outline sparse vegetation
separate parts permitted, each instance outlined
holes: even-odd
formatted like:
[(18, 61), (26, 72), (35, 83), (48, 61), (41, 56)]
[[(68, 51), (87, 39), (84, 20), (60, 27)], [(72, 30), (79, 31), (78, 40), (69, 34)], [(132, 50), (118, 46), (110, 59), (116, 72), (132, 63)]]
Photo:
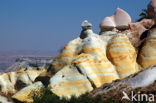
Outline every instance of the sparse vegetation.
[(148, 16), (147, 9), (142, 9), (142, 11), (139, 15), (140, 17), (141, 18), (136, 21), (142, 21), (140, 20), (150, 18)]
[(32, 92), (31, 97), (32, 95), (34, 102), (32, 103), (119, 103), (117, 102), (116, 102), (111, 99), (109, 99), (106, 101), (105, 102), (103, 101), (101, 96), (92, 97), (91, 95), (87, 94), (85, 94), (81, 96), (78, 98), (74, 96), (72, 96), (70, 100), (64, 97), (65, 98), (61, 98), (59, 97), (55, 94), (50, 91), (50, 88), (41, 88), (39, 92)]

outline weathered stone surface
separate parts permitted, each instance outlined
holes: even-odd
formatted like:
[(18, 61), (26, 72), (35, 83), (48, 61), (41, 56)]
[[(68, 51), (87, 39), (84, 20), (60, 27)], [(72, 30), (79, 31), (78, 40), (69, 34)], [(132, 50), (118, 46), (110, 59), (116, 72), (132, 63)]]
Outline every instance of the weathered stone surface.
[[(101, 95), (103, 99), (113, 98), (111, 99), (115, 100), (121, 100), (123, 96), (123, 91), (128, 94), (129, 98), (130, 97), (132, 96), (132, 92), (133, 90), (133, 94), (138, 94), (136, 93), (145, 94), (149, 94), (147, 95), (151, 94), (155, 95), (156, 90), (155, 86), (156, 88), (156, 65), (151, 67), (150, 67), (144, 70), (139, 72), (139, 73), (132, 75), (124, 79), (115, 81), (112, 83), (103, 85), (102, 87), (98, 88), (91, 92), (91, 94), (95, 96), (97, 95)], [(121, 102), (126, 103), (130, 101), (125, 102), (123, 101)]]
[(12, 101), (8, 101), (8, 99), (6, 97), (0, 96), (0, 103), (14, 103)]
[(111, 38), (109, 45), (108, 43), (107, 54), (107, 56), (111, 62), (115, 65), (117, 71), (120, 77), (120, 78), (124, 78), (139, 71), (139, 68), (137, 62), (136, 64), (136, 59), (137, 55), (135, 49), (131, 44), (128, 38), (125, 34), (118, 34), (114, 36), (113, 36), (112, 40)]
[[(77, 50), (71, 51), (72, 50), (71, 48), (74, 48), (75, 50), (75, 45), (74, 45), (71, 43), (67, 44), (70, 48), (66, 48), (66, 45), (63, 51), (60, 55), (62, 56), (66, 50), (67, 51), (74, 52), (71, 54), (75, 54), (70, 61), (69, 64), (64, 65), (64, 68), (61, 67), (63, 66), (58, 65), (59, 67), (63, 69), (57, 73), (56, 74), (55, 76), (50, 79), (50, 86), (52, 87), (52, 91), (60, 96), (64, 96), (79, 95), (89, 91), (93, 88), (99, 87), (105, 83), (109, 83), (113, 81), (114, 80), (119, 79), (119, 77), (114, 66), (113, 65), (107, 58), (106, 54), (107, 40), (108, 42), (110, 38), (108, 34), (106, 37), (105, 37), (101, 35), (94, 34), (92, 30), (86, 25), (85, 26), (85, 31), (82, 27), (81, 37), (83, 35), (87, 35), (85, 36), (87, 37), (79, 39), (79, 45), (76, 45)], [(77, 81), (77, 79), (75, 82), (75, 78), (77, 78), (81, 84), (82, 85), (75, 85)], [(58, 59), (58, 61), (60, 61), (65, 64), (66, 60), (62, 61), (62, 58)], [(74, 76), (75, 74), (75, 73), (80, 75), (80, 77), (78, 78)], [(86, 86), (84, 86), (88, 88), (85, 88), (83, 87), (85, 82), (86, 80), (87, 82)], [(76, 39), (71, 42), (78, 42), (77, 41), (77, 39)], [(70, 93), (68, 89), (64, 89), (67, 88), (69, 88), (70, 86)], [(55, 61), (51, 64), (55, 64), (57, 62)], [(67, 75), (65, 74), (69, 74), (73, 75), (73, 76)], [(82, 77), (84, 78), (85, 76), (85, 79), (81, 79)], [(82, 91), (78, 91), (78, 87), (80, 90)], [(64, 72), (67, 71), (69, 72)], [(108, 39), (107, 37), (108, 35)], [(63, 85), (63, 89), (62, 87)]]
[(106, 47), (107, 43), (103, 42), (99, 35), (93, 35), (83, 40), (82, 53), (78, 56), (75, 59), (72, 63), (76, 65), (84, 75), (88, 76), (89, 79), (94, 83), (96, 87), (98, 87), (104, 84), (104, 83), (108, 83), (113, 81), (114, 80), (119, 78), (117, 73), (114, 67), (111, 62), (107, 59), (106, 54)]
[(28, 103), (33, 102), (33, 100), (31, 96), (31, 92), (32, 93), (39, 90), (42, 86), (43, 86), (41, 82), (37, 82), (33, 84), (26, 87), (22, 89), (18, 92), (12, 96), (12, 98), (21, 102), (24, 102)]
[(144, 69), (149, 67), (155, 64), (156, 64), (156, 28), (153, 29), (149, 31), (151, 32), (148, 33), (148, 37), (147, 37), (143, 46), (140, 52), (138, 61), (139, 61), (140, 64)]
[(151, 0), (151, 1), (148, 5), (148, 16), (152, 18), (156, 17), (156, 0)]
[(69, 96), (73, 95), (78, 96), (85, 93), (90, 91), (93, 90), (93, 89), (90, 82), (89, 81), (86, 76), (85, 76), (78, 71), (77, 68), (71, 65), (67, 65), (69, 66), (66, 66), (52, 77), (50, 80), (50, 85), (52, 88), (51, 90), (56, 94), (59, 96), (71, 97)]
[[(1, 93), (5, 95), (10, 94), (8, 93), (12, 94), (16, 92), (14, 88), (14, 82), (13, 84), (10, 80), (10, 75), (8, 74), (3, 74), (1, 75), (0, 76), (0, 81)], [(11, 72), (10, 74), (12, 74)], [(13, 78), (12, 77), (12, 79), (13, 79)]]
[(24, 87), (29, 85), (33, 83), (36, 77), (40, 75), (40, 72), (41, 74), (44, 70), (45, 69), (38, 70), (34, 68), (30, 68), (24, 69), (25, 68), (20, 68), (19, 70), (15, 72), (5, 73), (1, 75), (0, 76), (0, 83), (1, 91), (0, 89), (1, 94), (5, 95), (12, 94), (16, 93), (16, 92)]
[(83, 20), (81, 27), (82, 27), (82, 31), (81, 32), (80, 37), (77, 38), (69, 42), (63, 49), (59, 55), (55, 58), (54, 59), (52, 64), (52, 68), (56, 69), (55, 70), (56, 73), (58, 71), (66, 65), (70, 64), (73, 59), (78, 55), (81, 53), (82, 45), (82, 43), (83, 45), (82, 40), (86, 38), (91, 34), (95, 35), (92, 30), (92, 24), (90, 23), (86, 20), (84, 22)]
[(142, 43), (146, 37), (148, 29), (149, 29), (155, 24), (155, 20), (153, 19), (144, 19), (139, 22), (131, 23), (129, 25), (130, 27), (128, 32), (127, 35), (133, 46), (137, 49), (138, 49), (138, 48)]
[(131, 18), (128, 13), (123, 10), (119, 8), (117, 8), (116, 11), (113, 16), (108, 17), (104, 18), (104, 19), (101, 23), (100, 25), (101, 31), (110, 30), (114, 29), (112, 28), (124, 29), (128, 29), (129, 27), (129, 23), (131, 23)]
[(66, 65), (70, 64), (72, 60), (73, 60), (76, 55), (78, 55), (79, 51), (80, 53), (79, 47), (81, 47), (80, 44), (81, 46), (81, 41), (83, 41), (79, 38), (76, 39), (71, 41), (64, 47), (62, 52), (55, 58), (54, 59), (52, 63), (52, 68), (54, 68), (56, 73), (58, 71), (61, 69)]

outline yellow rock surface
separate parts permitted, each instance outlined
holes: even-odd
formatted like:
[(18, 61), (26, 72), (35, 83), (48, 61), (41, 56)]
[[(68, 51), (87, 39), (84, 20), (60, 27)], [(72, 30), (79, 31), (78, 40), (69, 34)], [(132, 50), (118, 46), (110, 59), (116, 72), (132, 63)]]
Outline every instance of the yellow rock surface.
[[(89, 36), (81, 40), (77, 48), (78, 48), (76, 55), (74, 56), (73, 57), (69, 64), (65, 66), (50, 79), (50, 86), (52, 87), (52, 91), (58, 95), (60, 96), (64, 96), (71, 97), (69, 96), (74, 95), (78, 96), (82, 94), (90, 91), (94, 88), (102, 86), (105, 83), (109, 83), (113, 81), (114, 80), (119, 79), (119, 77), (114, 66), (112, 64), (107, 58), (106, 55), (106, 50), (107, 42), (103, 41), (99, 35), (94, 34), (90, 34)], [(70, 47), (69, 49), (66, 51), (70, 51)], [(72, 44), (69, 46), (72, 47)]]
[[(0, 83), (1, 91), (0, 92), (4, 94), (5, 95), (9, 94), (7, 93), (13, 94), (11, 93), (15, 93), (14, 85), (15, 84), (10, 81), (10, 77), (9, 76), (11, 75), (7, 74), (3, 74), (1, 75), (0, 76)], [(10, 74), (12, 74), (11, 72)], [(13, 79), (13, 78), (12, 77), (12, 79)]]
[(107, 55), (109, 59), (115, 66), (118, 73), (120, 77), (120, 78), (124, 78), (128, 76), (137, 72), (138, 72), (139, 68), (137, 62), (136, 64), (136, 59), (137, 55), (135, 49), (131, 44), (128, 38), (125, 34), (120, 34), (113, 36), (112, 40), (111, 38), (109, 45), (108, 43), (107, 54)]
[(100, 87), (101, 86), (105, 83), (109, 83), (113, 81), (114, 80), (119, 79), (119, 77), (114, 66), (112, 64), (107, 58), (106, 55), (106, 47), (107, 43), (101, 39), (99, 35), (92, 35), (92, 36), (87, 38), (84, 40), (83, 41), (84, 45), (83, 43), (82, 53), (78, 56), (75, 59), (72, 63), (79, 68), (81, 72), (85, 75), (93, 82), (96, 87)]
[(63, 68), (64, 66), (70, 64), (71, 62), (80, 51), (79, 49), (81, 49), (78, 47), (81, 47), (81, 41), (83, 41), (79, 38), (78, 38), (76, 39), (75, 39), (69, 42), (63, 49), (59, 55), (55, 58), (54, 59), (52, 64), (52, 68), (54, 68), (56, 72)]
[(146, 39), (146, 40), (140, 52), (138, 61), (141, 66), (145, 69), (155, 64), (156, 64), (156, 30), (154, 29), (150, 31), (147, 38)]
[(41, 82), (37, 82), (24, 88), (18, 92), (14, 95), (13, 94), (12, 98), (17, 100), (21, 102), (25, 102), (28, 103), (33, 102), (33, 98), (32, 100), (31, 94), (33, 91), (37, 91), (43, 86)]
[(51, 90), (56, 94), (58, 94), (56, 95), (63, 97), (61, 96), (69, 97), (69, 99), (71, 95), (79, 96), (80, 95), (90, 91), (93, 90), (93, 89), (90, 82), (89, 81), (86, 76), (83, 75), (79, 73), (77, 69), (75, 69), (77, 68), (71, 65), (67, 65), (69, 66), (66, 66), (52, 77), (50, 80), (50, 85), (52, 88)]
[[(0, 93), (5, 94), (3, 95), (13, 94), (17, 92), (17, 90), (21, 89), (23, 86), (22, 84), (21, 86), (21, 83), (26, 85), (25, 86), (30, 85), (34, 82), (35, 78), (39, 76), (44, 70), (45, 69), (38, 70), (35, 68), (31, 68), (23, 69), (25, 68), (20, 68), (18, 71), (14, 72), (5, 73), (1, 75), (0, 76), (0, 86), (1, 88)], [(21, 82), (20, 83), (20, 84), (17, 83)]]

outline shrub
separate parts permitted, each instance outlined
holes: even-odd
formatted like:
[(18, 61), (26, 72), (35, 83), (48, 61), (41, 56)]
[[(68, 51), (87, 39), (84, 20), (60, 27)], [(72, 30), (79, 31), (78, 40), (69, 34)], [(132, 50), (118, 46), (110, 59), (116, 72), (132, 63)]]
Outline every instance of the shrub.
[(91, 95), (87, 94), (81, 95), (78, 99), (76, 96), (72, 96), (70, 100), (64, 97), (62, 98), (59, 97), (50, 91), (50, 88), (42, 87), (44, 88), (41, 88), (39, 92), (32, 92), (32, 93), (31, 95), (34, 101), (33, 103), (118, 103), (116, 102), (111, 99), (106, 100), (105, 102), (103, 101), (101, 96), (92, 97)]

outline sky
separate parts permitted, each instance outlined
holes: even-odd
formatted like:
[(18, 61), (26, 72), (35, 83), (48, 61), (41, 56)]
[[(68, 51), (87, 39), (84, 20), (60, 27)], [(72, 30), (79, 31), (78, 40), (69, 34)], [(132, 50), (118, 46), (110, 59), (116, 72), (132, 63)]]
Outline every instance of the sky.
[(118, 6), (129, 13), (133, 21), (133, 22), (138, 19), (140, 14), (141, 10), (147, 8), (147, 4), (151, 1), (149, 0), (0, 0), (0, 51), (4, 51), (27, 50), (51, 51), (58, 50), (67, 44), (71, 40), (79, 36), (81, 31), (81, 25), (82, 21), (87, 20), (92, 23), (94, 32), (98, 34), (100, 30), (99, 27), (100, 22), (107, 16), (111, 16), (115, 11), (117, 6)]

